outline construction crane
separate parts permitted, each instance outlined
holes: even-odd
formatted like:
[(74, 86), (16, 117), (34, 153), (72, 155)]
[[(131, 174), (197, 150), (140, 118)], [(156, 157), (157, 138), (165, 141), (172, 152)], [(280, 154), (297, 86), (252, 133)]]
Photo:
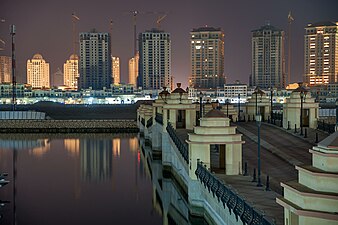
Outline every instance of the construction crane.
[[(5, 44), (5, 41), (0, 38), (0, 43), (2, 43), (3, 47), (4, 48), (0, 47), (0, 50), (4, 50), (6, 42)], [(1, 18), (0, 21), (2, 23), (6, 22), (5, 21), (5, 19)]]
[(166, 18), (167, 14), (165, 14), (163, 15), (158, 17), (157, 21), (156, 22), (158, 30), (159, 29), (161, 28), (161, 24), (162, 20)]
[(294, 22), (294, 19), (291, 14), (291, 11), (289, 11), (288, 18), (288, 82), (290, 85), (291, 81), (291, 24), (293, 20)]
[(76, 43), (77, 45), (76, 36), (76, 22), (80, 20), (81, 19), (77, 16), (76, 16), (75, 12), (73, 13), (72, 14), (72, 21), (73, 37), (73, 54), (76, 54)]
[(111, 56), (113, 56), (113, 46), (112, 48), (113, 43), (112, 39), (113, 37), (113, 28), (114, 22), (111, 18), (110, 23), (110, 29), (111, 43)]

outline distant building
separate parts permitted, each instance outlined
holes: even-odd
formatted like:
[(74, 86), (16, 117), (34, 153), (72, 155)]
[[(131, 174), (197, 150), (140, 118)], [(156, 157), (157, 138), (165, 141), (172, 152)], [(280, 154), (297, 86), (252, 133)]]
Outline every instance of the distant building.
[(12, 71), (11, 73), (12, 67), (12, 63), (11, 57), (7, 56), (0, 56), (0, 83), (3, 83), (12, 82)]
[(33, 89), (34, 88), (49, 88), (50, 86), (50, 76), (49, 63), (46, 62), (43, 58), (41, 54), (35, 54), (31, 60), (27, 60), (27, 83), (31, 85)]
[(64, 83), (64, 75), (59, 67), (56, 72), (51, 75), (51, 86), (56, 87), (62, 86)]
[(228, 84), (224, 85), (224, 97), (227, 98), (237, 98), (239, 94), (241, 98), (246, 98), (248, 93), (248, 89), (247, 84), (244, 84), (236, 83), (234, 84)]
[(95, 90), (101, 89), (104, 87), (109, 88), (112, 83), (112, 77), (111, 46), (110, 41), (111, 41), (109, 33), (99, 33), (94, 30), (92, 32), (84, 33), (80, 33), (80, 58), (79, 69), (80, 75), (79, 80), (78, 89), (84, 89), (91, 88)]
[(139, 63), (139, 67), (138, 86), (143, 88), (145, 90), (158, 90), (165, 86), (169, 88), (171, 79), (171, 45), (170, 34), (160, 30), (154, 28), (139, 34), (139, 52), (140, 56)]
[(199, 89), (215, 89), (218, 87), (223, 87), (225, 83), (224, 66), (224, 32), (220, 28), (206, 27), (201, 27), (203, 28), (194, 29), (190, 32), (191, 38), (190, 37), (191, 65), (191, 75), (189, 79), (189, 86)]
[(121, 82), (120, 79), (120, 58), (115, 56), (112, 56), (112, 76), (113, 84), (117, 85), (118, 84)]
[(284, 61), (285, 63), (284, 54), (284, 31), (268, 24), (268, 25), (263, 26), (259, 29), (252, 31), (252, 70), (250, 80), (250, 86), (257, 86), (264, 89), (273, 88), (285, 88), (285, 68)]
[(66, 63), (64, 63), (64, 73), (63, 84), (68, 87), (70, 88), (77, 89), (78, 85), (79, 71), (79, 60), (77, 55), (74, 54), (70, 56), (69, 60), (66, 61)]
[(311, 85), (316, 85), (332, 83), (338, 82), (338, 22), (321, 22), (319, 23), (308, 24), (308, 25), (305, 29), (306, 32), (304, 38), (305, 38), (304, 47), (304, 81)]
[(129, 84), (134, 85), (135, 88), (137, 84), (137, 78), (139, 71), (139, 53), (137, 52), (135, 56), (129, 60)]

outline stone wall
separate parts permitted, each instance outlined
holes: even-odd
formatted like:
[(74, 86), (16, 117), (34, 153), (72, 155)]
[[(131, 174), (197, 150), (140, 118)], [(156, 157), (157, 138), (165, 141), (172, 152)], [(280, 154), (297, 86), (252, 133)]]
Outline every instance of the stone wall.
[(138, 132), (139, 130), (137, 127), (136, 121), (130, 120), (2, 120), (0, 124), (0, 133), (122, 133), (126, 132), (129, 133)]

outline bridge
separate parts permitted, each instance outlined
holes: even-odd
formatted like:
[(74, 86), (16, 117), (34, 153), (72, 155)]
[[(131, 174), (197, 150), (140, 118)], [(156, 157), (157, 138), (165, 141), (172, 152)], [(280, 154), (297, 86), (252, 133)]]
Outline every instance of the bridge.
[[(317, 143), (326, 140), (329, 134), (310, 127), (305, 128), (306, 135), (300, 135), (299, 128), (294, 130), (281, 127), (282, 122), (276, 125), (267, 122), (262, 122), (260, 136), (257, 135), (257, 125), (255, 121), (233, 122), (224, 113), (224, 109), (216, 109), (217, 105), (208, 112), (199, 112), (200, 106), (190, 102), (184, 91), (177, 88), (169, 95), (163, 95), (151, 105), (141, 105), (138, 111), (138, 124), (141, 136), (145, 139), (145, 144), (151, 147), (153, 154), (160, 151), (164, 173), (169, 173), (186, 194), (189, 207), (189, 213), (193, 215), (204, 216), (210, 224), (299, 224), (288, 220), (284, 213), (286, 205), (277, 199), (283, 199), (283, 188), (280, 184), (298, 179), (299, 167), (312, 164), (312, 153), (308, 152)], [(257, 150), (260, 141), (261, 167), (261, 175), (262, 187), (257, 186)], [(297, 214), (298, 218), (302, 217)]]

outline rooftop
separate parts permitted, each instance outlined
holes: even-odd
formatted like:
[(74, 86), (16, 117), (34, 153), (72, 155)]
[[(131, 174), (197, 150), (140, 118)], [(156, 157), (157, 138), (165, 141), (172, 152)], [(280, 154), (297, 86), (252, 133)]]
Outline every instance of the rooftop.
[(321, 22), (311, 23), (310, 23), (306, 26), (309, 27), (315, 27), (330, 26), (338, 26), (338, 22), (324, 21)]
[(262, 26), (258, 29), (252, 30), (252, 32), (262, 31), (266, 30), (277, 31), (282, 31), (284, 30), (275, 27), (269, 24)]
[(217, 31), (221, 31), (221, 28), (208, 27), (206, 26), (207, 27), (193, 28), (192, 32), (208, 32)]

